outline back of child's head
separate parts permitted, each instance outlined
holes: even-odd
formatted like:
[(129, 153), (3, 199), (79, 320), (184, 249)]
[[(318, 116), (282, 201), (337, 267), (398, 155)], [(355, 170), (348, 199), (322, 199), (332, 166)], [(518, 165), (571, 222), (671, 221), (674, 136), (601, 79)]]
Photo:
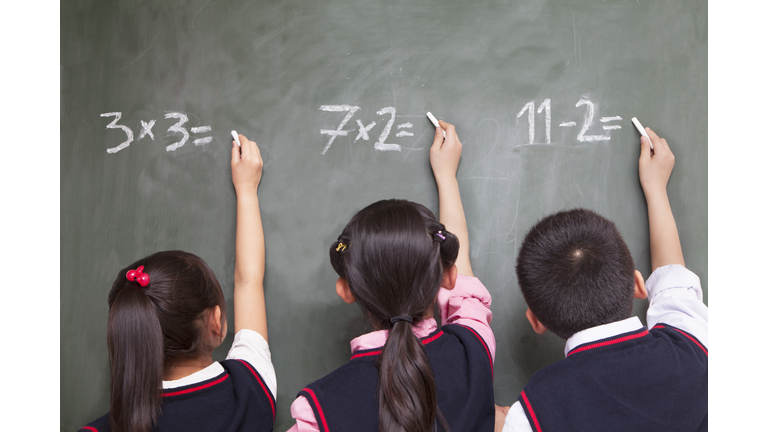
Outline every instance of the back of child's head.
[[(113, 431), (149, 431), (160, 415), (163, 372), (178, 360), (196, 358), (202, 355), (209, 355), (214, 348), (204, 336), (210, 312), (217, 306), (221, 307), (222, 324), (225, 319), (226, 305), (222, 290), (213, 272), (203, 260), (192, 254), (180, 251), (166, 251), (156, 253), (138, 261), (119, 271), (109, 294), (108, 343), (111, 371), (110, 425)], [(130, 281), (126, 273), (142, 267), (141, 271), (149, 276), (149, 283), (143, 286), (136, 280)]]
[(565, 339), (580, 331), (596, 326), (621, 320), (630, 317), (633, 304), (635, 267), (629, 250), (613, 222), (590, 210), (575, 209), (557, 213), (546, 217), (537, 223), (527, 234), (518, 254), (516, 269), (519, 285), (530, 310), (547, 329)]
[(420, 323), (435, 301), (444, 273), (455, 262), (459, 248), (458, 239), (436, 220), (433, 213), (424, 206), (404, 200), (383, 200), (370, 205), (356, 214), (330, 249), (331, 263), (340, 277), (345, 280), (365, 316), (377, 330), (389, 330), (388, 338), (379, 358), (379, 382), (378, 391), (380, 431), (420, 430), (432, 430), (435, 420), (439, 416), (434, 379), (424, 347), (413, 334), (412, 327)]

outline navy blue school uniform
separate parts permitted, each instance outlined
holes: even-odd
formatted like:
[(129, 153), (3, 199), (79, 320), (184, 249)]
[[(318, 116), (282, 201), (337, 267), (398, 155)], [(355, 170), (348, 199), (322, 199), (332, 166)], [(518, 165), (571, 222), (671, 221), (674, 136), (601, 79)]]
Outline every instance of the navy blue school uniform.
[[(493, 431), (495, 418), (492, 382), (492, 364), (488, 349), (482, 339), (470, 328), (459, 325), (447, 325), (422, 340), (428, 355), (436, 383), (438, 407), (452, 431)], [(348, 363), (325, 377), (309, 385), (298, 394), (309, 400), (322, 431), (378, 431), (378, 403), (375, 396), (378, 380), (377, 360), (381, 350), (357, 351)], [(443, 430), (438, 421), (438, 430)]]
[(658, 325), (649, 331), (645, 328), (577, 347), (569, 353), (568, 357), (549, 366), (534, 374), (520, 396), (520, 400), (535, 431), (689, 431), (707, 430), (707, 351), (699, 341), (688, 333), (670, 326)]
[[(275, 377), (267, 343), (258, 333), (245, 329), (236, 334), (226, 361), (215, 362), (199, 373), (206, 378), (193, 380), (194, 375), (180, 381), (189, 383), (162, 389), (162, 411), (157, 424), (153, 431), (214, 431), (231, 432), (246, 431), (265, 432), (273, 430), (275, 418), (275, 398), (272, 392), (276, 390)], [(81, 428), (80, 432), (100, 432), (111, 431), (107, 414)]]
[[(490, 294), (477, 278), (459, 275), (453, 290), (440, 289), (437, 300), (443, 325), (439, 330), (435, 318), (424, 319), (419, 325), (413, 327), (415, 336), (420, 339), (426, 351), (435, 380), (438, 406), (451, 431), (493, 431), (495, 416), (493, 393), (493, 360), (495, 352), (495, 339), (491, 327)], [(385, 329), (359, 336), (351, 342), (352, 357), (349, 362), (328, 375), (309, 385), (300, 392), (291, 407), (291, 414), (297, 422), (288, 432), (321, 431), (333, 431), (378, 432), (378, 406), (377, 395), (378, 373), (376, 364), (387, 335)], [(444, 430), (438, 420), (436, 430)]]
[(706, 431), (708, 427), (708, 369), (707, 330), (708, 310), (703, 303), (699, 278), (679, 264), (658, 268), (646, 283), (650, 301), (646, 322), (653, 327), (649, 330), (635, 317), (593, 328), (574, 334), (566, 343), (566, 358), (543, 368), (533, 375), (506, 417), (503, 432), (602, 431), (652, 431), (657, 432)]

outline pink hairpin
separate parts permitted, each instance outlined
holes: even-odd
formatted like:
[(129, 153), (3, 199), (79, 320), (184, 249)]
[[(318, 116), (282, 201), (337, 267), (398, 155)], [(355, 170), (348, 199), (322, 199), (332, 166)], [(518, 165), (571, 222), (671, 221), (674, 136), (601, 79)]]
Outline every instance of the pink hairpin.
[(143, 273), (144, 266), (140, 266), (134, 270), (129, 270), (126, 274), (126, 276), (129, 281), (133, 281), (137, 282), (140, 286), (145, 287), (149, 284), (150, 280), (149, 274)]
[(446, 237), (442, 234), (442, 230), (435, 232), (434, 236), (436, 236), (437, 237), (433, 239), (436, 241), (442, 242)]

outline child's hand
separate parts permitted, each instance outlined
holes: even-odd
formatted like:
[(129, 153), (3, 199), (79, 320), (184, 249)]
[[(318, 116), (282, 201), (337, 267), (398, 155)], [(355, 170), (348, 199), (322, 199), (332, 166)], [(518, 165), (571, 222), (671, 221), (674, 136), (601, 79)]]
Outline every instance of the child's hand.
[[(462, 147), (453, 125), (441, 120), (439, 123), (440, 127), (436, 128), (434, 141), (430, 151), (430, 160), (432, 169), (437, 182), (444, 179), (455, 179), (456, 174), (461, 154)], [(443, 130), (445, 130), (445, 140), (443, 136)]]
[(666, 193), (666, 187), (674, 165), (675, 159), (665, 139), (660, 138), (649, 128), (646, 129), (653, 143), (653, 151), (651, 151), (649, 144), (645, 137), (641, 137), (641, 153), (639, 161), (639, 174), (641, 185), (647, 197), (649, 194)]
[(237, 194), (248, 193), (252, 192), (256, 193), (261, 179), (263, 163), (258, 146), (255, 142), (248, 140), (244, 135), (240, 134), (239, 139), (242, 146), (238, 146), (233, 139), (233, 142), (231, 162), (232, 180)]
[(502, 406), (495, 405), (495, 423), (494, 432), (501, 432), (504, 426), (506, 417), (511, 407), (507, 406), (506, 407)]

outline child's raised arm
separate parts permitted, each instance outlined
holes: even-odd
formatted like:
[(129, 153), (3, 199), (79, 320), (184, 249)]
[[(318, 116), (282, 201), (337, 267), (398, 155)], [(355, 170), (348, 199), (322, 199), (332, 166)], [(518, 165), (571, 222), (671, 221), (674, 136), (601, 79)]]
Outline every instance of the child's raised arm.
[(652, 153), (646, 138), (641, 137), (641, 153), (639, 161), (639, 172), (640, 180), (647, 202), (650, 230), (651, 261), (652, 271), (660, 267), (671, 264), (679, 264), (684, 266), (683, 255), (676, 226), (667, 195), (666, 187), (674, 165), (675, 159), (665, 139), (660, 138), (649, 128), (645, 128), (652, 140), (654, 149)]
[[(439, 203), (439, 221), (452, 233), (458, 237), (460, 245), (458, 256), (455, 263), (459, 274), (473, 276), (469, 255), (469, 248), (468, 231), (456, 176), (462, 147), (453, 125), (440, 120), (440, 127), (436, 128), (434, 141), (430, 151), (430, 159), (431, 165), (438, 189)], [(442, 136), (445, 129), (445, 138)]]
[(256, 331), (268, 341), (267, 330), (266, 310), (263, 285), (265, 265), (265, 253), (264, 238), (257, 193), (258, 187), (262, 174), (263, 163), (257, 144), (241, 134), (239, 138), (241, 147), (233, 142), (231, 162), (232, 178), (237, 197), (236, 258), (234, 280), (234, 319), (235, 333), (242, 329), (250, 329)]

